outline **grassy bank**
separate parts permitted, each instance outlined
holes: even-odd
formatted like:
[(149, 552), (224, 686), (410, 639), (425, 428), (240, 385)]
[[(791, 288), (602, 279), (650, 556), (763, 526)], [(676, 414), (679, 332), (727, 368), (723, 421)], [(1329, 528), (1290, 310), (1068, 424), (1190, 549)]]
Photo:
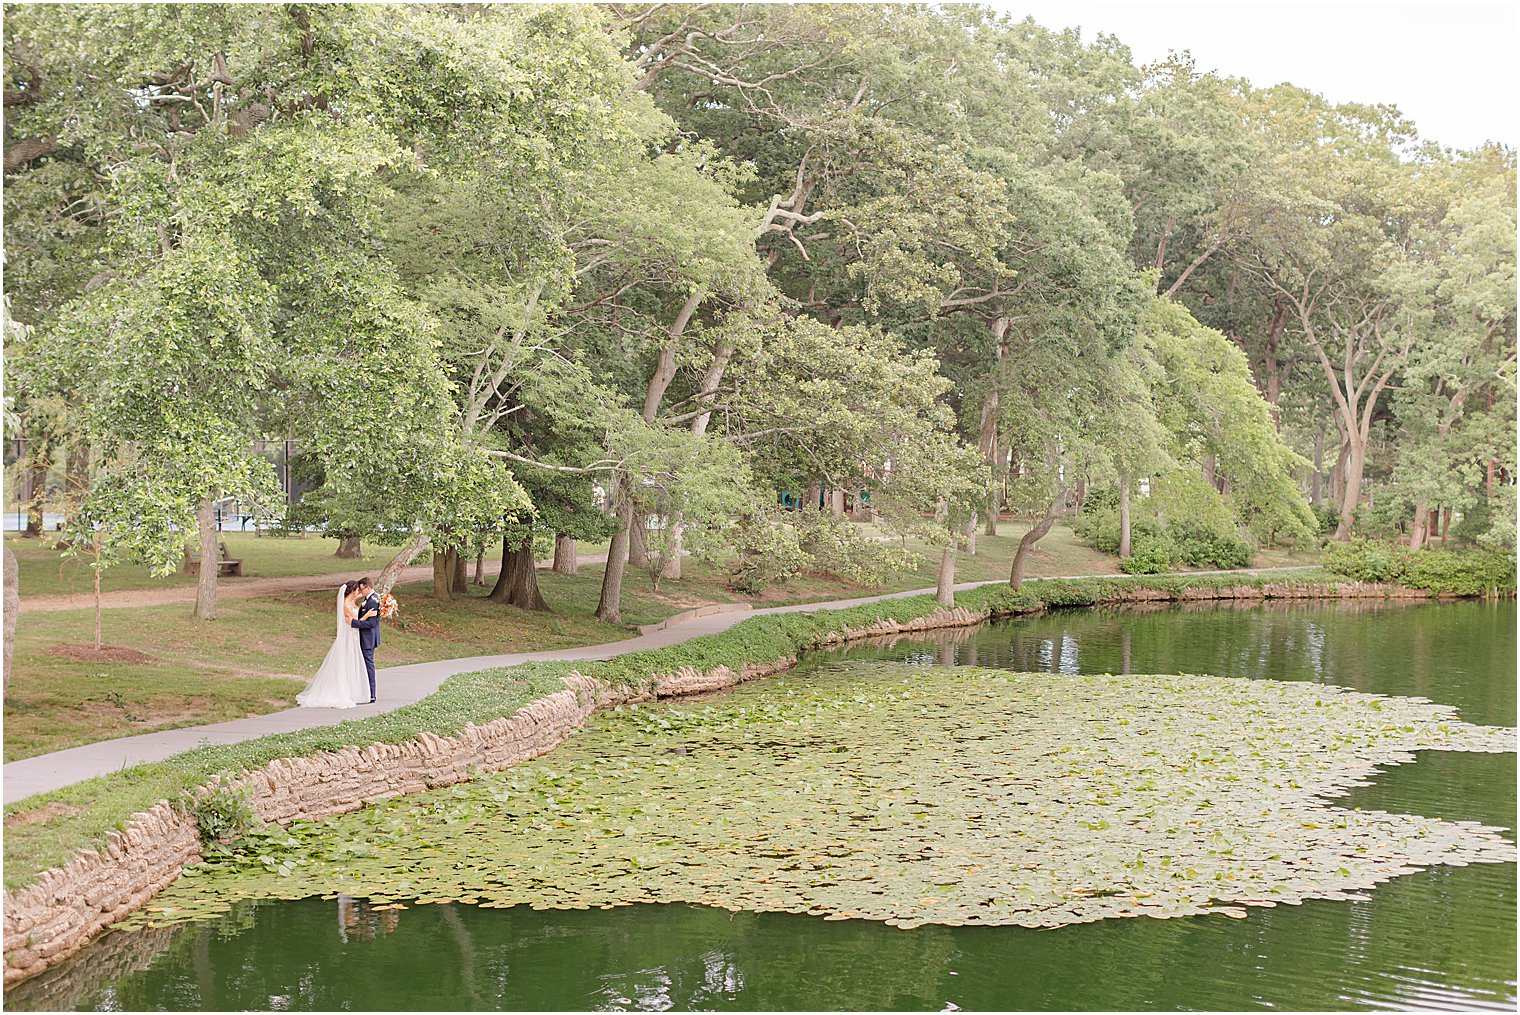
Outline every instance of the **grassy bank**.
[[(884, 618), (904, 622), (936, 611), (933, 597), (919, 596), (885, 601), (847, 609), (756, 617), (724, 632), (663, 649), (634, 653), (601, 663), (536, 663), (453, 676), (429, 699), (380, 716), (229, 745), (212, 745), (18, 802), (6, 808), (5, 873), (7, 890), (29, 883), (37, 873), (62, 862), (158, 799), (172, 799), (214, 774), (256, 768), (272, 760), (376, 742), (399, 743), (426, 731), (445, 735), (513, 712), (528, 702), (559, 689), (561, 678), (573, 669), (612, 684), (643, 686), (684, 666), (705, 670), (790, 656), (838, 631), (866, 627)], [(1270, 576), (1170, 576), (1029, 582), (1020, 593), (995, 585), (958, 594), (956, 604), (984, 616), (1099, 600), (1119, 590), (1140, 587), (1175, 592), (1187, 588), (1259, 585), (1290, 580), (1279, 574)], [(1308, 570), (1291, 575), (1293, 582), (1325, 581), (1325, 572)]]
[[(103, 610), (104, 653), (93, 652), (92, 610), (23, 613), (17, 626), (13, 674), (6, 702), (4, 756), (6, 762), (115, 737), (229, 720), (288, 708), (327, 651), (332, 635), (330, 593), (309, 592), (222, 599), (214, 623), (194, 622), (185, 603)], [(629, 627), (605, 624), (592, 616), (599, 599), (604, 568), (594, 564), (569, 577), (540, 570), (541, 589), (553, 613), (534, 613), (491, 603), (483, 586), (449, 602), (433, 600), (431, 584), (404, 585), (395, 590), (403, 608), (399, 624), (388, 625), (378, 661), (381, 666), (611, 642), (630, 636)], [(921, 549), (916, 566), (877, 586), (820, 574), (802, 576), (749, 598), (731, 590), (725, 568), (688, 559), (683, 580), (662, 582), (656, 593), (646, 572), (627, 571), (622, 604), (625, 625), (651, 624), (688, 608), (716, 603), (746, 602), (766, 606), (864, 596), (933, 586), (938, 555)], [(1029, 565), (1030, 576), (1117, 571), (1115, 559), (1080, 546), (1065, 527), (1057, 527), (1043, 540)], [(960, 555), (960, 581), (1004, 579), (1024, 526), (1005, 522), (1002, 536), (980, 538), (977, 556)], [(332, 545), (331, 541), (260, 539), (265, 546)]]

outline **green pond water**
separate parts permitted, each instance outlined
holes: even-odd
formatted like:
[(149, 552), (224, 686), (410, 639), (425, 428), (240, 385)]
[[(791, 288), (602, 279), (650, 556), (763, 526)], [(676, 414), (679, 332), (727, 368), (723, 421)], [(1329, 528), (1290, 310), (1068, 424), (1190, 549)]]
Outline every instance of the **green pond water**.
[[(826, 919), (801, 912), (733, 912), (709, 904), (642, 904), (581, 910), (486, 907), (495, 900), (382, 908), (407, 893), (234, 902), (217, 920), (112, 932), (59, 968), (5, 992), (7, 1009), (185, 1010), (720, 1009), (1316, 1009), (1446, 1007), (1514, 1009), (1516, 998), (1516, 865), (1483, 863), (1405, 873), (1360, 893), (1365, 901), (1311, 898), (1300, 905), (1252, 908), (1243, 920), (1219, 915), (1100, 920), (1055, 928), (926, 924), (907, 931), (872, 919)], [(1511, 604), (1348, 604), (1065, 611), (932, 639), (861, 645), (809, 661), (793, 674), (700, 703), (664, 703), (600, 717), (563, 752), (480, 782), (527, 813), (546, 806), (541, 782), (599, 768), (613, 751), (637, 763), (639, 751), (665, 750), (672, 733), (662, 725), (701, 708), (769, 714), (798, 736), (735, 734), (732, 763), (752, 767), (770, 752), (804, 767), (835, 763), (806, 753), (837, 749), (797, 720), (798, 702), (851, 717), (851, 705), (884, 710), (915, 692), (956, 690), (974, 711), (986, 709), (979, 695), (1019, 693), (1029, 686), (937, 667), (966, 666), (1059, 674), (1184, 673), (1313, 682), (1455, 706), (1467, 724), (1515, 725), (1515, 605)], [(1413, 764), (1398, 764), (1334, 801), (1335, 807), (1515, 827), (1515, 754), (1422, 750)], [(379, 842), (425, 807), (461, 807), (453, 834), (475, 844), (460, 883), (485, 885), (493, 863), (514, 872), (534, 828), (503, 829), (471, 802), (470, 791), (343, 818), (346, 834)], [(745, 814), (745, 801), (715, 802), (714, 786), (678, 784), (663, 802), (665, 828), (703, 827), (719, 812)], [(1028, 743), (984, 744), (989, 732), (969, 720), (951, 727), (968, 757), (1031, 749)], [(592, 897), (607, 888), (598, 872), (570, 869), (546, 877)], [(296, 871), (329, 896), (346, 886), (331, 871)], [(1298, 690), (1306, 713), (1347, 696)], [(681, 879), (655, 877), (635, 897), (658, 897)], [(827, 834), (827, 809), (791, 835)], [(1218, 696), (1217, 683), (1201, 682), (1198, 693)]]

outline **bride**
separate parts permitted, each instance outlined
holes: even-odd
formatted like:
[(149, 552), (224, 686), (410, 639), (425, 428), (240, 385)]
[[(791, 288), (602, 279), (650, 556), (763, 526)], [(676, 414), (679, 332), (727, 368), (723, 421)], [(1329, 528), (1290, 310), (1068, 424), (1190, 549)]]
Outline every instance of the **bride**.
[(349, 582), (339, 588), (337, 594), (335, 639), (319, 669), (305, 690), (296, 696), (300, 706), (316, 708), (349, 708), (369, 700), (367, 671), (360, 648), (359, 632), (349, 624), (356, 616), (361, 594), (357, 583)]

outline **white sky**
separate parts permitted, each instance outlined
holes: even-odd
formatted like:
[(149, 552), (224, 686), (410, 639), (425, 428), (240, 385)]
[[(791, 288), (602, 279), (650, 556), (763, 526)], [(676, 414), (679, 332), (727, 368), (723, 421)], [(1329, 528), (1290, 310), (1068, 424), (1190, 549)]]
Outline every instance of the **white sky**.
[(1169, 50), (1190, 50), (1199, 68), (1248, 79), (1253, 85), (1266, 86), (1287, 81), (1335, 101), (1392, 104), (1415, 123), (1422, 137), (1458, 148), (1470, 148), (1490, 139), (1515, 147), (1520, 137), (1520, 7), (1512, 0), (1425, 0), (1421, 2), (1387, 2), (1383, 0), (1213, 0), (992, 0), (991, 5), (1018, 18), (1029, 16), (1048, 28), (1081, 27), (1084, 41), (1100, 32), (1116, 36), (1130, 48), (1138, 65), (1164, 58)]

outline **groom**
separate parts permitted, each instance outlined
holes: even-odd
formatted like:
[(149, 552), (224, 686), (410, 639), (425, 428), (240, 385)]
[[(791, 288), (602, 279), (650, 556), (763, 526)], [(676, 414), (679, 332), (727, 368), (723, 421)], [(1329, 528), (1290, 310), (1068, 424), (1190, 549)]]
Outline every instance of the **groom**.
[(365, 593), (365, 597), (351, 626), (359, 631), (360, 646), (367, 672), (370, 695), (369, 703), (376, 702), (376, 682), (374, 652), (380, 641), (379, 618), (380, 601), (368, 577), (359, 579), (358, 586)]

